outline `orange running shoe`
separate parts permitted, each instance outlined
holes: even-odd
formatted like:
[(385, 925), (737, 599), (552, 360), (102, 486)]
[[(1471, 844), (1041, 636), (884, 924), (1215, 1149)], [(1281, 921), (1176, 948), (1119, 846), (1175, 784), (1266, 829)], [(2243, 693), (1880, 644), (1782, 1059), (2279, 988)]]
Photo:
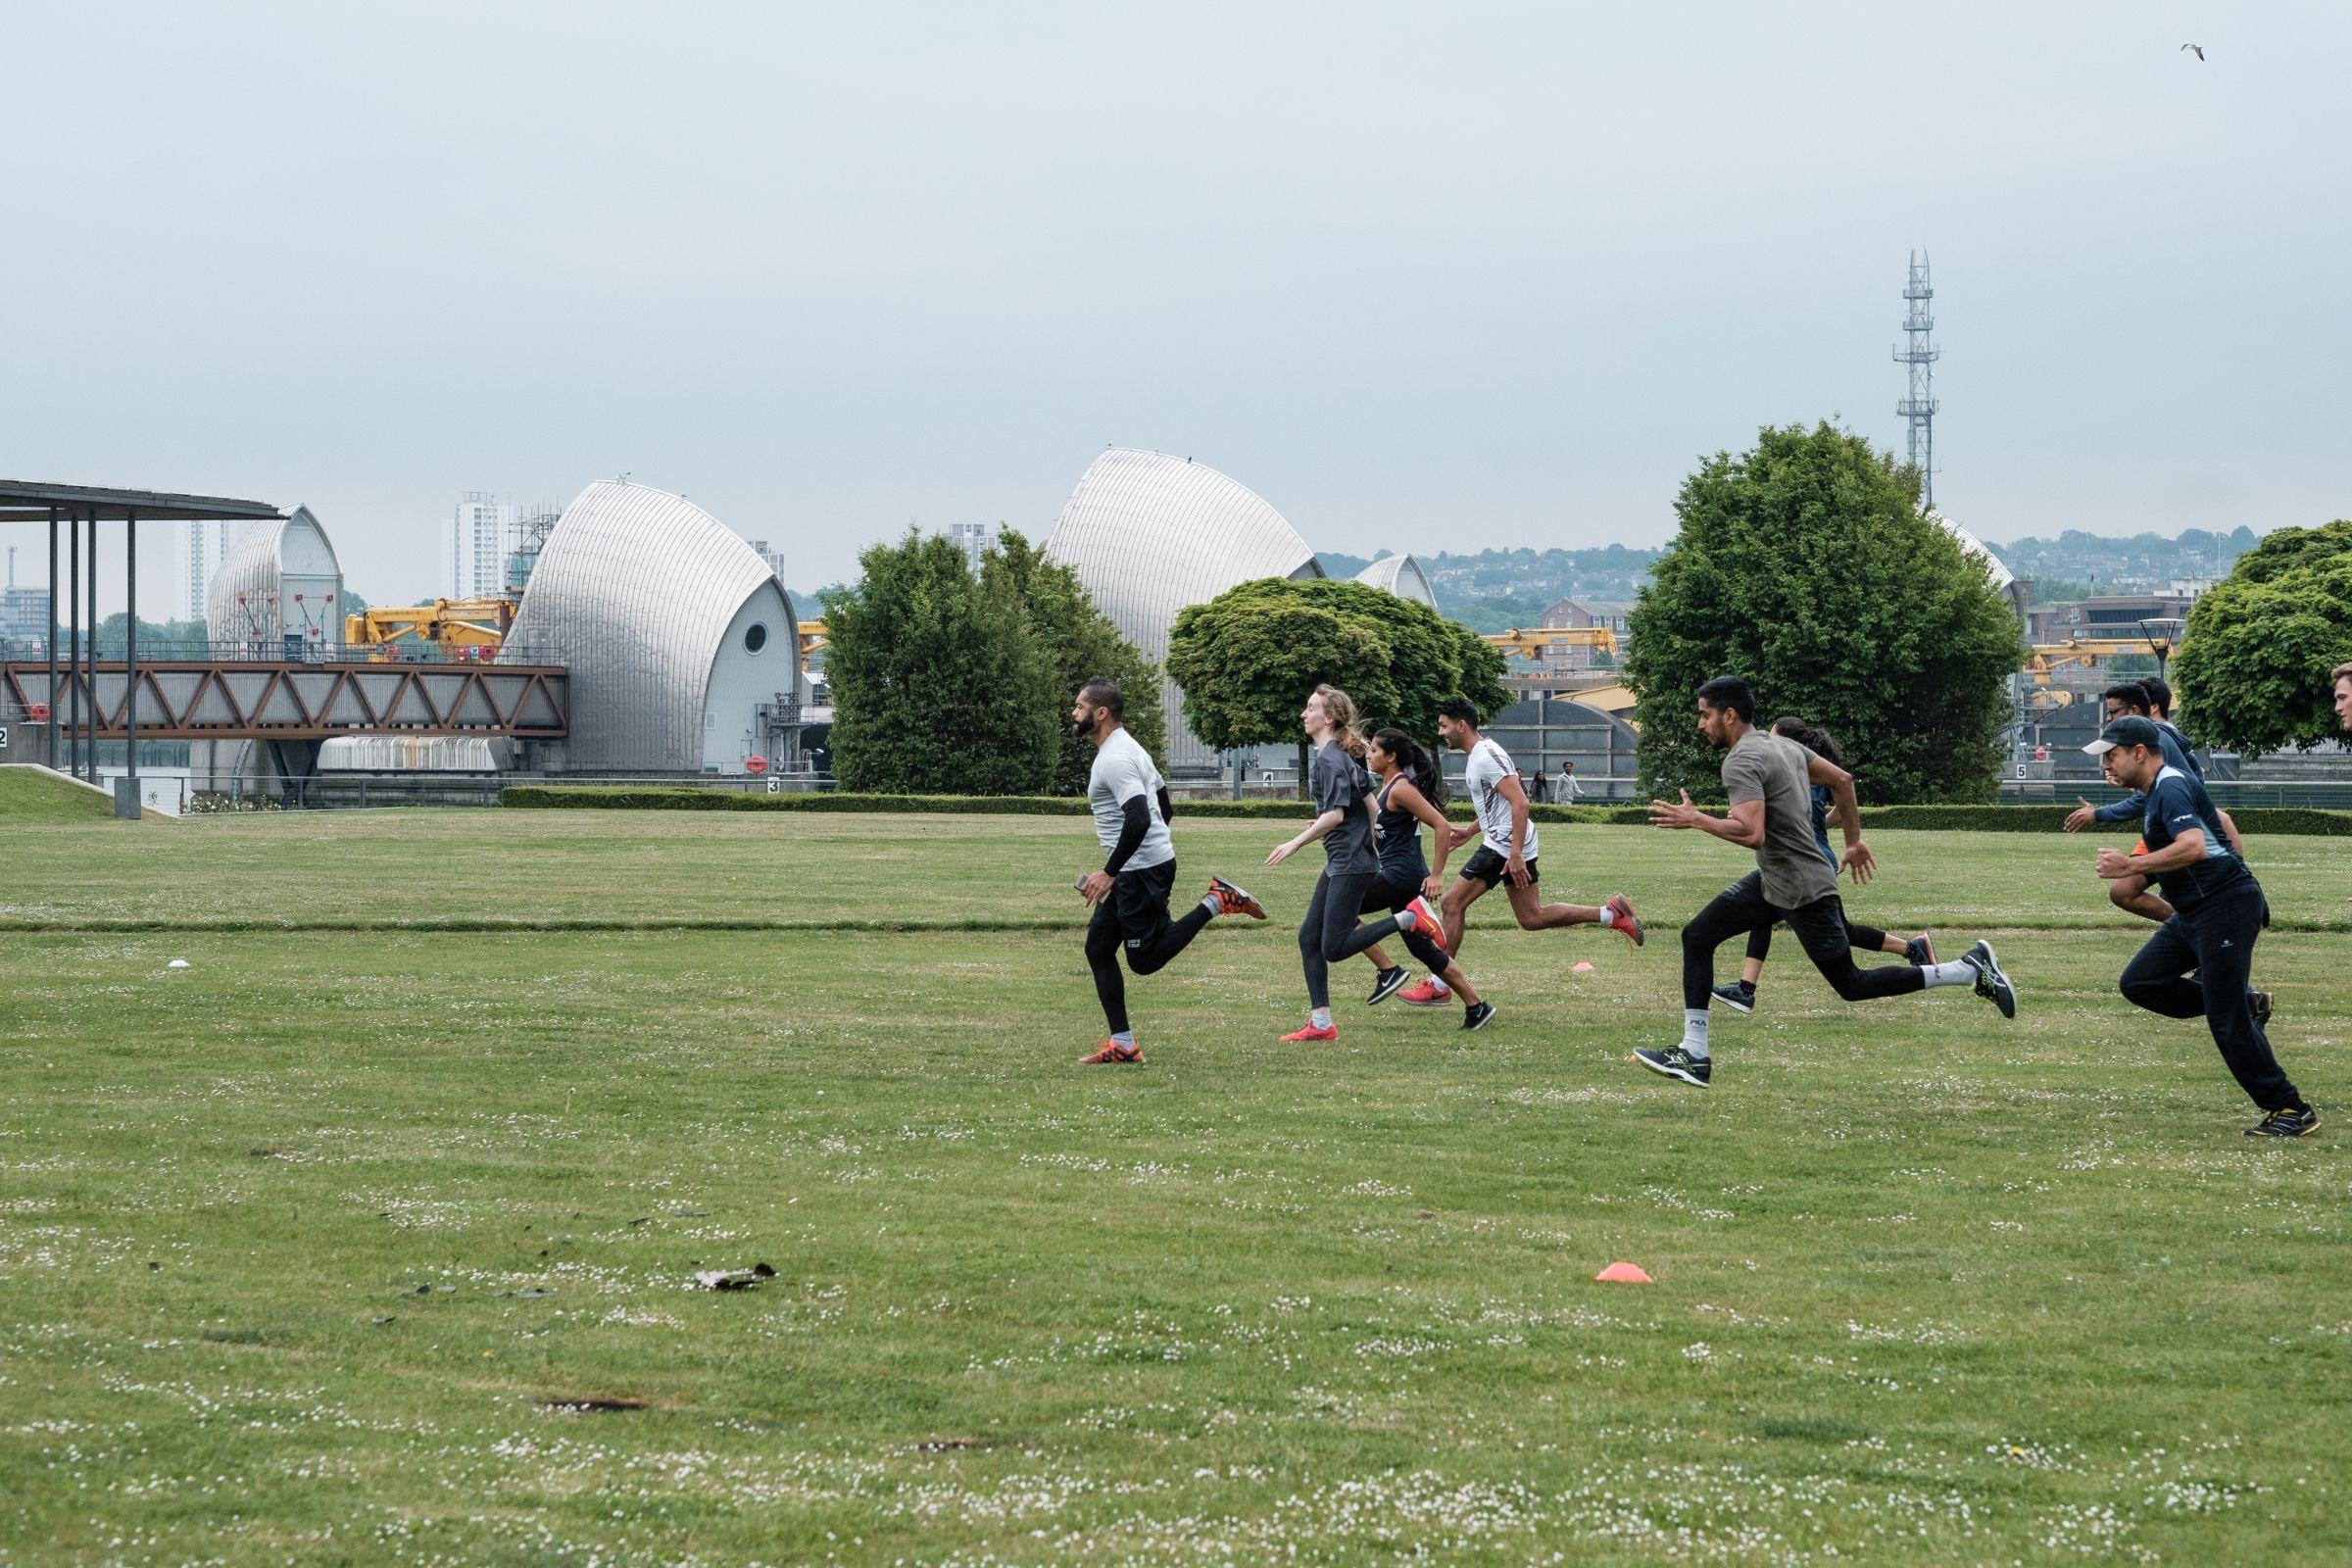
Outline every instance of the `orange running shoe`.
[(1280, 1043), (1301, 1043), (1334, 1042), (1340, 1037), (1336, 1026), (1318, 1027), (1310, 1024), (1304, 1028), (1280, 1037)]
[(1450, 950), (1441, 915), (1429, 903), (1425, 896), (1417, 896), (1404, 907), (1415, 915), (1417, 932), (1432, 943), (1443, 953), (1449, 954)]
[(1449, 988), (1434, 977), (1425, 979), (1399, 994), (1399, 1000), (1406, 1004), (1417, 1006), (1444, 1006), (1449, 1004), (1452, 999)]
[(1610, 897), (1603, 906), (1613, 916), (1614, 928), (1624, 933), (1636, 948), (1642, 947), (1645, 940), (1644, 929), (1629, 900), (1621, 894)]
[(1123, 1046), (1114, 1042), (1104, 1041), (1095, 1053), (1079, 1059), (1079, 1064), (1085, 1065), (1102, 1064), (1142, 1064), (1145, 1059), (1139, 1046)]
[(1209, 889), (1210, 895), (1217, 900), (1220, 914), (1246, 914), (1260, 921), (1268, 917), (1261, 904), (1245, 890), (1218, 877), (1212, 876)]

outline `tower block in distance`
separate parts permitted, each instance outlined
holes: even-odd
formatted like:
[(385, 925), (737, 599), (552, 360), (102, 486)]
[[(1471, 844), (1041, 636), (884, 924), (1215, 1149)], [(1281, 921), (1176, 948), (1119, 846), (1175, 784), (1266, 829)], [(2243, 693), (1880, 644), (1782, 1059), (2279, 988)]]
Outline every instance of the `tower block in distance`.
[(1938, 405), (1933, 393), (1933, 366), (1942, 352), (1930, 344), (1934, 320), (1929, 307), (1933, 297), (1928, 254), (1923, 251), (1911, 253), (1904, 292), (1908, 310), (1902, 324), (1906, 342), (1892, 351), (1893, 360), (1908, 367), (1908, 391), (1895, 410), (1907, 423), (1907, 461), (1921, 475), (1923, 504), (1933, 508), (1935, 470), (1933, 421)]

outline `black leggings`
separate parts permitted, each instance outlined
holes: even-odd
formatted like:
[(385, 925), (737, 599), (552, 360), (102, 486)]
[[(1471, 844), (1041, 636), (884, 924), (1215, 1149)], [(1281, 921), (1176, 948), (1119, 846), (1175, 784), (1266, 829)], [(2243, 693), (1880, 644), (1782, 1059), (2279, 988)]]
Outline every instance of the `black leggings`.
[[(1367, 888), (1359, 913), (1368, 914), (1377, 910), (1399, 911), (1421, 895), (1421, 877), (1392, 879), (1384, 873)], [(1428, 937), (1417, 925), (1413, 930), (1398, 930), (1404, 946), (1434, 976), (1442, 975), (1451, 961), (1446, 952)]]
[(1711, 1000), (1714, 950), (1731, 938), (1785, 919), (1819, 971), (1842, 1000), (1855, 1002), (1924, 990), (1925, 972), (1905, 962), (1863, 969), (1854, 964), (1840, 899), (1836, 893), (1791, 909), (1774, 906), (1763, 897), (1760, 873), (1751, 872), (1720, 894), (1683, 929), (1685, 1008), (1706, 1009)]
[[(1850, 950), (1857, 952), (1875, 953), (1883, 951), (1887, 933), (1881, 929), (1855, 924), (1842, 911)], [(1770, 952), (1772, 926), (1764, 924), (1749, 932), (1746, 947), (1746, 957), (1762, 963)]]
[(1377, 872), (1335, 873), (1327, 867), (1318, 877), (1307, 910), (1298, 928), (1298, 944), (1311, 1006), (1319, 1009), (1329, 1007), (1328, 966), (1356, 955), (1400, 929), (1393, 915), (1359, 926), (1358, 915), (1366, 906), (1367, 895), (1381, 880)]
[(1154, 973), (1181, 953), (1212, 916), (1205, 904), (1195, 904), (1181, 918), (1170, 919), (1166, 902), (1173, 885), (1174, 861), (1137, 871), (1123, 871), (1115, 877), (1112, 889), (1096, 905), (1087, 929), (1085, 952), (1109, 1030), (1115, 1034), (1130, 1029), (1119, 954), (1124, 948), (1127, 967), (1140, 976)]
[[(2131, 1003), (2159, 1014), (2183, 1019), (2203, 1016), (2228, 1068), (2258, 1107), (2267, 1111), (2301, 1105), (2300, 1096), (2275, 1058), (2264, 1031), (2253, 1017), (2247, 989), (2252, 955), (2267, 909), (2261, 889), (2249, 875), (2237, 885), (2206, 899), (2191, 913), (2177, 912), (2157, 929), (2122, 974), (2119, 989)], [(2191, 969), (2198, 971), (2199, 979), (2184, 978)]]

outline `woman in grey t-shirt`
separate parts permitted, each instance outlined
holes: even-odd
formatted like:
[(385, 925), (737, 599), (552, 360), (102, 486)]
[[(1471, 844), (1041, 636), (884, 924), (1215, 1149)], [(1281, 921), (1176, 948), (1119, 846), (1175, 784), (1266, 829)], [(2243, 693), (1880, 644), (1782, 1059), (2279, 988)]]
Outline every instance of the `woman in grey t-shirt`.
[(1418, 897), (1400, 912), (1360, 926), (1356, 923), (1368, 891), (1378, 879), (1371, 780), (1362, 762), (1364, 743), (1357, 732), (1355, 707), (1346, 693), (1324, 684), (1309, 696), (1299, 718), (1315, 748), (1310, 776), (1311, 797), (1319, 814), (1305, 829), (1271, 852), (1265, 863), (1276, 865), (1316, 838), (1324, 842), (1327, 858), (1298, 934), (1310, 1004), (1308, 1026), (1281, 1038), (1287, 1043), (1335, 1041), (1339, 1036), (1331, 1015), (1328, 989), (1329, 967), (1400, 931), (1416, 930), (1444, 949), (1443, 926), (1434, 909)]

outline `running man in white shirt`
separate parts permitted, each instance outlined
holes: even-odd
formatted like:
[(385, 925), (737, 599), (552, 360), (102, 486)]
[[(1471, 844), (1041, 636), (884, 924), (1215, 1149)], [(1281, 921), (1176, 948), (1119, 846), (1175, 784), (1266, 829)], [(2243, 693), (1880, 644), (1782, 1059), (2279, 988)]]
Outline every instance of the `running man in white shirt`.
[[(1538, 890), (1539, 836), (1513, 763), (1500, 745), (1479, 733), (1476, 707), (1458, 696), (1440, 704), (1439, 731), (1443, 742), (1466, 754), (1465, 786), (1478, 819), (1476, 825), (1453, 828), (1450, 842), (1455, 849), (1477, 837), (1483, 841), (1446, 889), (1442, 906), (1446, 951), (1458, 956), (1469, 906), (1496, 886), (1503, 888), (1519, 926), (1530, 931), (1591, 923), (1616, 929), (1638, 947), (1644, 941), (1643, 929), (1629, 899), (1618, 893), (1599, 906), (1543, 903)], [(1399, 1000), (1415, 1005), (1445, 1005), (1450, 1001), (1450, 991), (1434, 977), (1400, 994)]]
[(1163, 968), (1216, 914), (1236, 912), (1264, 920), (1265, 909), (1244, 890), (1212, 876), (1206, 895), (1181, 917), (1171, 920), (1167, 904), (1175, 879), (1175, 858), (1168, 827), (1169, 803), (1163, 779), (1145, 749), (1123, 728), (1123, 693), (1117, 681), (1097, 677), (1079, 690), (1070, 717), (1073, 733), (1093, 738), (1099, 752), (1090, 771), (1088, 794), (1105, 861), (1102, 868), (1079, 879), (1077, 889), (1093, 910), (1084, 945), (1110, 1037), (1080, 1064), (1131, 1064), (1145, 1060), (1128, 1018), (1119, 955), (1123, 946), (1128, 967), (1141, 976)]

